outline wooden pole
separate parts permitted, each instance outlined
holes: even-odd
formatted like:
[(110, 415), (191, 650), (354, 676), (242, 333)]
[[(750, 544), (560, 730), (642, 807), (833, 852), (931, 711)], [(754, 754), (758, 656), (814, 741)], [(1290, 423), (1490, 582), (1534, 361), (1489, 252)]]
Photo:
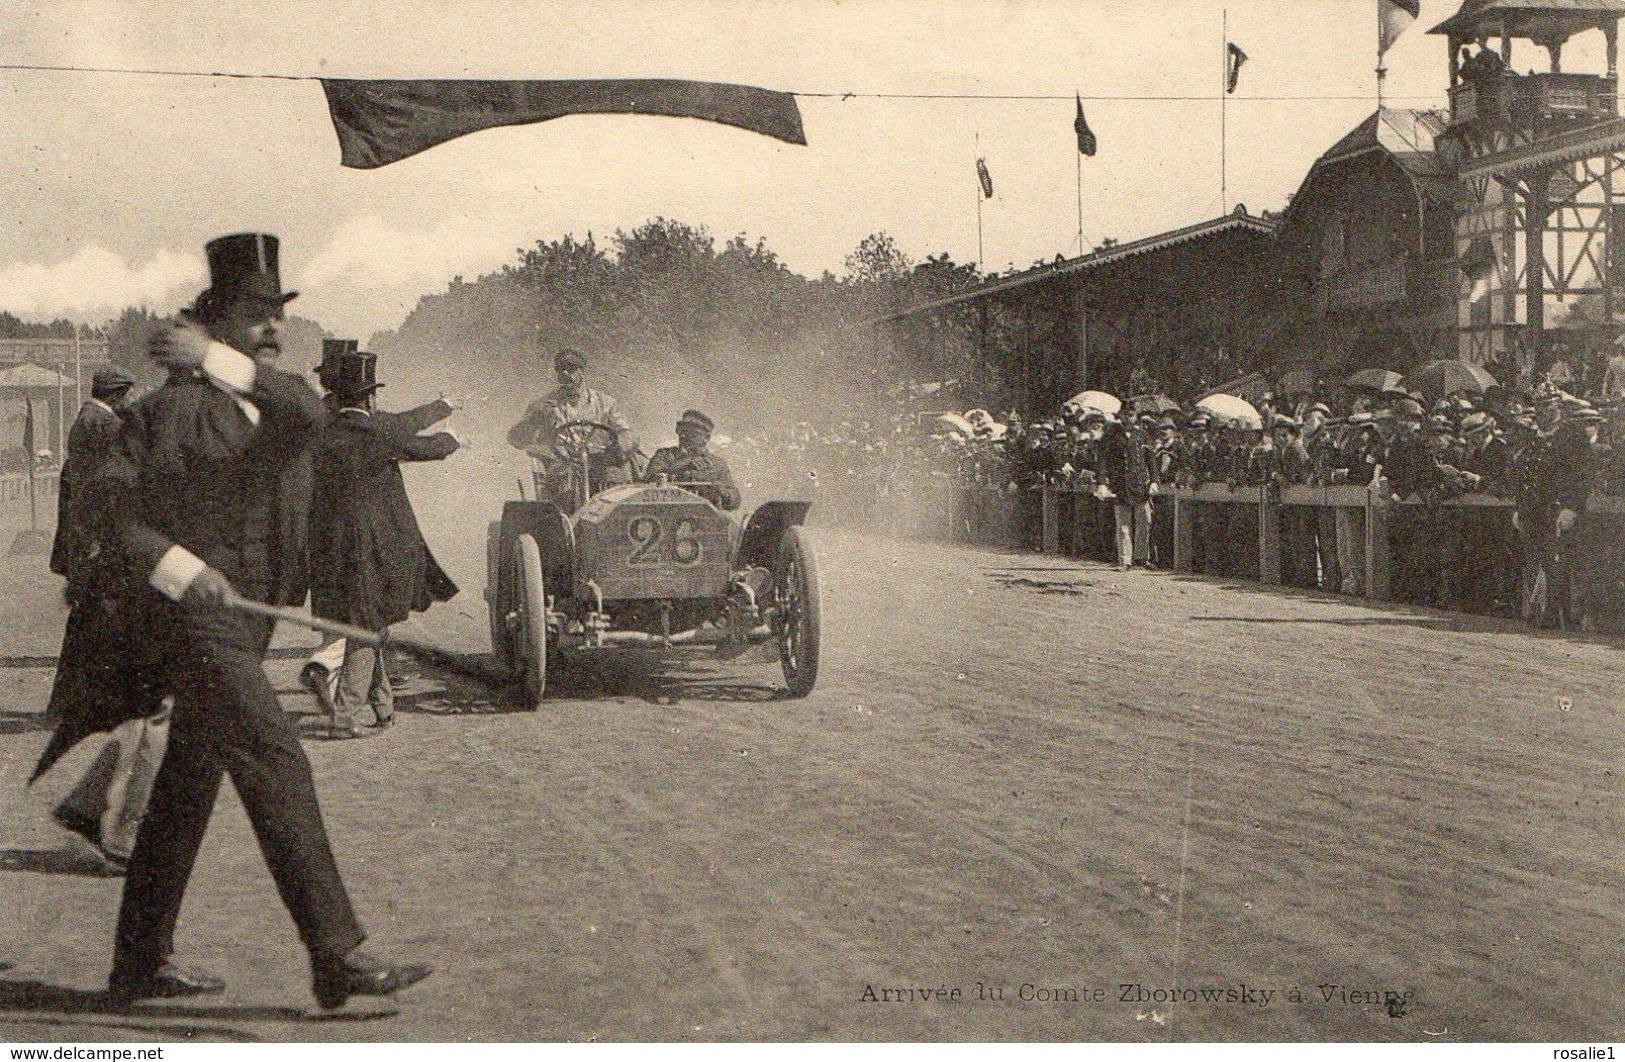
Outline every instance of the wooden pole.
[(1376, 18), (1378, 42), (1376, 76), (1377, 98), (1377, 108), (1380, 113), (1383, 106), (1385, 77), (1387, 72), (1384, 63), (1382, 4), (1377, 4)]
[(1078, 254), (1081, 256), (1086, 253), (1084, 244), (1081, 181), (1081, 164), (1082, 152), (1077, 150), (1074, 144), (1074, 153), (1077, 173), (1076, 182), (1077, 228)]
[(983, 165), (979, 151), (979, 131), (975, 138), (976, 172), (976, 187), (977, 237), (978, 245), (977, 266), (980, 270), (984, 264), (982, 211), (983, 193), (980, 172)]
[(1221, 216), (1229, 214), (1227, 188), (1227, 97), (1229, 93), (1229, 66), (1227, 18), (1227, 7), (1222, 14), (1221, 81), (1220, 87), (1221, 119)]

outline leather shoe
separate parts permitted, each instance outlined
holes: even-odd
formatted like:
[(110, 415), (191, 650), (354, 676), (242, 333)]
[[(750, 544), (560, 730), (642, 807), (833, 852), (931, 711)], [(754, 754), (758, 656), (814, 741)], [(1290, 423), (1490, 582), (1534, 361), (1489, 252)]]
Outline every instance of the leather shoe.
[(432, 968), (422, 964), (389, 965), (357, 949), (342, 959), (316, 964), (313, 978), (313, 990), (319, 1006), (329, 1010), (341, 1007), (353, 995), (377, 996), (388, 995), (421, 981), (432, 973)]
[(199, 971), (187, 969), (172, 962), (166, 962), (155, 971), (145, 976), (116, 976), (110, 979), (107, 995), (109, 1006), (122, 1009), (139, 1000), (159, 998), (173, 998), (218, 993), (224, 990), (225, 982), (221, 979)]
[(351, 724), (330, 726), (327, 732), (327, 739), (332, 740), (360, 739), (374, 736), (381, 732), (377, 729), (371, 728), (364, 728)]

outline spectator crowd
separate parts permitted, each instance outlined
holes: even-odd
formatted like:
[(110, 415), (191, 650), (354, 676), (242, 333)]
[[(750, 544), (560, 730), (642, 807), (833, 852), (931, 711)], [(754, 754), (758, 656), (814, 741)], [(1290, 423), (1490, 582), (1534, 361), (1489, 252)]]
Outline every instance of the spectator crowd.
[[(1547, 385), (1526, 394), (1495, 387), (1432, 398), (1399, 390), (1343, 391), (1337, 404), (1304, 394), (1258, 403), (1255, 416), (1227, 417), (1151, 395), (1129, 400), (1114, 411), (1068, 402), (1055, 416), (1026, 423), (1012, 412), (1001, 425), (978, 409), (964, 416), (896, 413), (889, 419), (796, 425), (731, 441), (726, 451), (743, 487), (763, 497), (774, 492), (816, 497), (828, 523), (858, 525), (886, 519), (892, 500), (921, 484), (947, 483), (982, 497), (1009, 495), (1028, 545), (1037, 545), (1042, 487), (1086, 500), (1067, 509), (1062, 538), (1072, 550), (1131, 566), (1173, 566), (1172, 493), (1177, 487), (1260, 488), (1277, 501), (1294, 486), (1359, 486), (1401, 503), (1387, 508), (1388, 579), (1391, 596), (1410, 603), (1484, 613), (1520, 613), (1536, 625), (1625, 630), (1625, 516), (1587, 510), (1590, 496), (1625, 497), (1625, 399), (1593, 402)], [(1280, 509), (1281, 581), (1287, 585), (1355, 595), (1366, 592), (1366, 511), (1358, 505), (1286, 504)], [(1258, 507), (1224, 502), (1209, 488), (1186, 499), (1192, 507), (1191, 563), (1199, 573), (1258, 578)]]

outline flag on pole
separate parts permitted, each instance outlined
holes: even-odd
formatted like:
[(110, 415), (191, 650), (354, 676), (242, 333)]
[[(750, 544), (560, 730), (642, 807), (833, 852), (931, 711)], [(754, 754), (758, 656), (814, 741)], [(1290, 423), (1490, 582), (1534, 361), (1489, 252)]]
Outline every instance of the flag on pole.
[(377, 80), (321, 79), (345, 167), (368, 169), (387, 165), (463, 135), (494, 127), (537, 123), (573, 114), (633, 114), (696, 118), (737, 127), (800, 146), (806, 143), (798, 106), (792, 94), (743, 85), (667, 79), (629, 80)]
[(1420, 16), (1420, 0), (1377, 0), (1379, 24), (1379, 56), (1385, 53), (1398, 37)]
[(29, 463), (29, 468), (33, 467), (36, 452), (35, 439), (36, 430), (31, 398), (25, 395), (25, 415), (22, 442), (22, 446)]
[(1076, 113), (1074, 124), (1077, 140), (1078, 151), (1085, 156), (1095, 156), (1097, 149), (1097, 139), (1087, 123), (1081, 103), (1081, 96), (1076, 96)]
[(1231, 94), (1235, 91), (1239, 78), (1240, 69), (1248, 58), (1247, 54), (1233, 42), (1227, 42), (1227, 74), (1226, 93)]
[(979, 157), (976, 161), (976, 167), (982, 193), (984, 199), (993, 197), (993, 186), (990, 173), (983, 159)]

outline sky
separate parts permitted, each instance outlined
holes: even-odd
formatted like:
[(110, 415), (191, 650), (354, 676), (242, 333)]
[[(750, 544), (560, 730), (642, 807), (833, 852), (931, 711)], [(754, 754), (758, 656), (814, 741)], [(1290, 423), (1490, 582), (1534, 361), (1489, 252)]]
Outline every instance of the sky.
[[(1079, 251), (1073, 92), (1080, 92), (1100, 153), (1081, 162), (1084, 242), (1128, 240), (1213, 217), (1235, 206), (1280, 209), (1316, 157), (1375, 108), (1376, 0), (811, 0), (507, 3), (484, 0), (266, 0), (250, 5), (191, 0), (21, 3), (0, 16), (0, 64), (355, 77), (583, 78), (672, 77), (735, 82), (800, 93), (854, 93), (851, 98), (801, 98), (805, 148), (696, 120), (589, 115), (477, 133), (376, 171), (344, 170), (318, 82), (0, 69), (0, 172), (9, 202), (0, 231), (0, 307), (32, 320), (65, 315), (92, 323), (137, 302), (166, 313), (189, 301), (206, 280), (201, 244), (225, 231), (262, 230), (282, 236), (284, 282), (304, 293), (293, 308), (342, 337), (395, 328), (420, 297), (513, 261), (516, 249), (569, 233), (606, 236), (660, 214), (707, 227), (716, 237), (760, 236), (798, 273), (837, 272), (863, 236), (884, 229), (914, 258), (945, 251), (958, 261), (978, 260), (976, 154), (985, 157), (996, 193), (981, 206), (983, 268), (1000, 269)], [(1455, 11), (1458, 0), (1422, 0), (1422, 16), (1388, 53), (1387, 103), (1418, 108), (1445, 104), (1446, 43), (1424, 32)], [(1226, 30), (1250, 57), (1221, 115), (1222, 44)], [(865, 94), (1051, 96), (1055, 99), (866, 99)], [(1566, 67), (1587, 70), (1583, 51), (1566, 51)], [(1227, 181), (1221, 196), (1221, 124)], [(1194, 100), (1089, 98), (1195, 96)]]

